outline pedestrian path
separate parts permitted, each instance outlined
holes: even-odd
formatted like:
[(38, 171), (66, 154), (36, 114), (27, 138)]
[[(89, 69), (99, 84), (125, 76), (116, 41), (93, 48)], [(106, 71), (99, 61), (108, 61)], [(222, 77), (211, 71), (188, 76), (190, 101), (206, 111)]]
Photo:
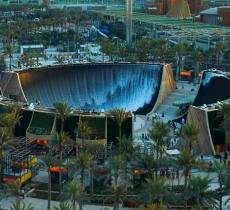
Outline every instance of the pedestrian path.
[[(47, 200), (40, 199), (28, 197), (25, 197), (25, 198), (21, 200), (27, 205), (31, 203), (31, 204), (34, 208), (34, 210), (43, 210), (47, 209)], [(0, 209), (3, 210), (9, 210), (16, 198), (14, 197), (9, 197), (5, 199), (2, 199), (0, 202)], [(83, 210), (112, 210), (113, 208), (112, 206), (108, 206), (88, 205), (84, 205), (83, 208)], [(53, 210), (54, 208), (59, 206), (59, 202), (57, 201), (51, 201), (51, 209)], [(120, 210), (135, 210), (135, 208), (125, 208), (121, 207)]]
[(198, 89), (198, 85), (194, 86), (194, 84), (185, 82), (178, 82), (176, 85), (177, 87), (166, 99), (157, 109), (155, 112), (159, 114), (160, 116), (163, 115), (165, 116), (161, 118), (162, 120), (167, 121), (174, 119), (178, 116), (178, 112), (180, 111), (179, 107), (174, 105), (175, 102), (183, 102), (185, 99), (193, 101), (195, 98), (197, 94)]

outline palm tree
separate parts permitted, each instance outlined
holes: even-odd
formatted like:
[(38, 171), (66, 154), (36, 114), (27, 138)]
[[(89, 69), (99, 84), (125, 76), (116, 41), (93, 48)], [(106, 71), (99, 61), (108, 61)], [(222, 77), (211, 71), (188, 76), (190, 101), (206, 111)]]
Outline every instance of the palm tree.
[(21, 61), (24, 67), (25, 66), (27, 67), (30, 66), (31, 60), (30, 62), (31, 59), (29, 55), (27, 54), (22, 54), (21, 57)]
[(215, 49), (216, 57), (217, 59), (217, 63), (219, 66), (221, 55), (222, 57), (226, 48), (225, 44), (221, 43), (217, 43)]
[(91, 155), (87, 152), (83, 152), (83, 150), (74, 161), (73, 163), (74, 167), (78, 170), (80, 170), (80, 175), (81, 187), (84, 188), (84, 180), (85, 170), (89, 168), (90, 166), (91, 159)]
[(55, 57), (57, 64), (63, 64), (65, 59), (63, 55), (59, 55), (55, 56)]
[(7, 41), (6, 46), (6, 54), (9, 55), (9, 60), (10, 58), (9, 62), (10, 60), (9, 67), (10, 72), (12, 69), (12, 61), (13, 47), (11, 43), (11, 41)]
[(182, 167), (184, 171), (184, 175), (185, 179), (184, 180), (184, 184), (185, 188), (187, 188), (188, 182), (188, 177), (190, 177), (190, 171), (192, 167), (195, 163), (195, 159), (191, 152), (189, 150), (185, 149), (186, 150), (182, 150), (180, 154), (178, 155), (177, 160), (178, 164)]
[(176, 52), (177, 60), (177, 68), (176, 79), (179, 80), (179, 76), (181, 71), (182, 65), (183, 60), (182, 62), (183, 55), (184, 56), (187, 54), (188, 50), (188, 45), (184, 43), (181, 44), (179, 44), (175, 45), (173, 50)]
[(169, 196), (168, 186), (163, 179), (157, 178), (151, 177), (153, 178), (147, 179), (147, 183), (146, 183), (143, 191), (140, 196), (141, 200), (142, 200), (147, 204), (153, 203), (156, 204), (163, 204), (163, 203), (168, 201), (170, 194)]
[(230, 103), (224, 102), (222, 103), (221, 104), (219, 111), (221, 116), (228, 115), (230, 112)]
[[(168, 125), (169, 124), (162, 121), (156, 121), (151, 129), (149, 129), (148, 134), (150, 138), (153, 142), (154, 151), (156, 151), (156, 160), (158, 165), (159, 158), (161, 159), (163, 154), (165, 150), (165, 147), (167, 143), (167, 138), (169, 134), (170, 130)], [(157, 177), (158, 168), (157, 166), (156, 171), (156, 175)]]
[(193, 144), (197, 141), (199, 132), (199, 128), (193, 124), (187, 123), (186, 124), (182, 126), (181, 132), (181, 136), (185, 139), (187, 144), (188, 144), (190, 152), (192, 152), (192, 150)]
[(54, 207), (54, 210), (71, 210), (71, 205), (69, 203), (65, 202), (61, 202), (59, 205), (59, 207)]
[(57, 117), (61, 120), (61, 131), (64, 131), (64, 122), (69, 116), (72, 112), (72, 108), (67, 104), (69, 103), (62, 101), (64, 102), (58, 102), (54, 104), (54, 107), (56, 110)]
[(34, 208), (31, 203), (27, 205), (23, 202), (21, 201), (19, 200), (21, 199), (16, 199), (14, 203), (13, 201), (11, 208), (10, 206), (10, 210), (34, 210)]
[(7, 128), (8, 132), (8, 135), (12, 138), (14, 135), (14, 131), (16, 124), (20, 122), (22, 111), (21, 107), (17, 105), (14, 105), (9, 107), (9, 111), (8, 112), (3, 114), (0, 121), (3, 126)]
[(216, 205), (216, 200), (215, 196), (216, 196), (214, 192), (210, 190), (209, 189), (212, 180), (208, 175), (203, 177), (199, 176), (192, 176), (190, 180), (190, 183), (187, 190), (188, 198), (190, 198), (191, 201), (192, 199), (192, 204), (195, 205), (199, 209), (200, 207), (201, 209), (203, 205), (209, 206), (212, 205)]
[(125, 193), (126, 189), (124, 186), (125, 185), (120, 185), (118, 184), (112, 183), (112, 188), (114, 199), (114, 210), (119, 210), (119, 208), (120, 198), (124, 191)]
[(102, 38), (101, 40), (100, 38), (99, 44), (100, 42), (101, 50), (102, 52), (107, 55), (110, 56), (110, 60), (114, 59), (113, 58), (114, 53), (115, 55), (116, 48), (115, 44), (113, 42), (106, 38)]
[(157, 204), (153, 203), (155, 204), (148, 204), (147, 207), (148, 208), (146, 208), (142, 206), (139, 207), (139, 210), (167, 210), (168, 209), (165, 205), (161, 204)]
[(91, 127), (89, 126), (87, 121), (84, 121), (80, 118), (77, 130), (77, 134), (78, 138), (81, 138), (83, 144), (84, 142), (84, 140), (90, 139), (90, 135), (91, 135), (93, 131)]
[(6, 66), (5, 59), (4, 55), (0, 55), (0, 72), (5, 71)]
[(93, 195), (94, 187), (94, 160), (95, 156), (102, 152), (104, 152), (104, 146), (100, 144), (98, 144), (96, 140), (91, 140), (93, 141), (88, 141), (85, 145), (85, 149), (90, 155), (90, 194)]
[(68, 183), (64, 186), (64, 191), (63, 193), (66, 198), (70, 201), (71, 201), (72, 205), (72, 210), (77, 210), (77, 201), (79, 204), (79, 209), (81, 210), (82, 208), (82, 202), (83, 194), (82, 196), (83, 189), (81, 183), (78, 181), (74, 180)]
[[(63, 159), (63, 150), (65, 146), (71, 145), (71, 143), (72, 143), (70, 138), (66, 132), (61, 131), (61, 132), (56, 134), (56, 139), (58, 143), (59, 147), (59, 153), (60, 157), (59, 155), (60, 167), (61, 167)], [(61, 194), (61, 190), (62, 176), (62, 172), (63, 171), (59, 170), (59, 180), (60, 192)]]
[(227, 150), (228, 139), (230, 136), (230, 103), (222, 103), (220, 108), (219, 111), (219, 116), (222, 117), (223, 117), (223, 121), (220, 125), (224, 130), (226, 134), (225, 145), (225, 150)]
[(133, 143), (133, 141), (131, 137), (130, 138), (130, 135), (128, 139), (125, 135), (123, 135), (119, 145), (120, 145), (119, 147), (119, 151), (122, 157), (123, 157), (124, 165), (124, 175), (126, 182), (127, 185), (128, 181), (128, 175), (127, 177), (128, 169), (128, 162), (132, 155), (134, 154), (135, 150)]
[(111, 158), (108, 161), (108, 165), (111, 170), (113, 178), (114, 178), (113, 181), (113, 183), (116, 185), (114, 186), (118, 186), (118, 178), (120, 173), (121, 173), (123, 166), (124, 162), (121, 156), (115, 156)]
[(60, 161), (62, 161), (63, 157), (63, 151), (64, 147), (72, 144), (72, 142), (69, 136), (66, 132), (60, 131), (62, 132), (57, 132), (56, 135), (56, 140), (59, 146), (60, 157)]
[(50, 151), (47, 156), (43, 157), (42, 159), (45, 164), (46, 168), (47, 166), (48, 174), (48, 198), (47, 203), (48, 201), (47, 210), (51, 210), (51, 188), (52, 184), (51, 179), (51, 173), (50, 168), (52, 165), (54, 161), (53, 157)]
[(201, 49), (195, 49), (192, 53), (192, 60), (194, 61), (195, 69), (195, 77), (194, 81), (196, 82), (197, 78), (197, 74), (199, 73), (200, 67), (201, 64), (204, 59), (205, 58), (204, 53)]
[(218, 197), (219, 203), (219, 210), (222, 210), (222, 198), (224, 193), (223, 192), (223, 181), (225, 170), (226, 169), (224, 165), (225, 164), (220, 163), (219, 161), (215, 161), (214, 163), (215, 171), (216, 171), (218, 176), (219, 188), (217, 190)]
[(122, 133), (122, 125), (125, 120), (129, 117), (129, 113), (127, 112), (123, 109), (116, 109), (114, 110), (109, 113), (112, 118), (113, 119), (115, 120), (118, 126), (119, 130), (119, 141), (121, 141)]
[(155, 55), (152, 55), (158, 58), (160, 62), (164, 62), (165, 56), (168, 52), (167, 45), (167, 40), (160, 40), (155, 43), (156, 45), (154, 49), (153, 50), (153, 54)]
[(7, 190), (11, 192), (11, 194), (15, 196), (16, 198), (16, 199), (20, 200), (20, 198), (21, 190), (20, 192), (22, 185), (20, 182), (21, 181), (17, 181), (13, 183), (7, 184)]
[(144, 154), (142, 155), (138, 158), (137, 167), (138, 167), (143, 170), (147, 171), (149, 175), (150, 173), (152, 176), (154, 172), (157, 167), (157, 163), (154, 157), (152, 156), (154, 155)]
[(0, 127), (0, 181), (2, 182), (3, 173), (4, 167), (3, 161), (4, 157), (4, 148), (8, 145), (9, 141), (9, 136), (7, 131), (6, 128), (2, 127)]
[[(195, 163), (195, 159), (190, 150), (186, 149), (182, 151), (181, 152), (177, 158), (177, 161), (180, 167), (182, 167), (184, 172), (184, 192), (186, 192), (188, 184), (188, 176), (190, 180), (191, 175), (190, 177), (190, 172), (192, 167)], [(185, 199), (185, 209), (187, 209), (187, 199)]]
[(230, 200), (229, 193), (230, 195), (230, 168), (228, 167), (226, 167), (226, 169), (224, 173), (224, 176), (222, 177), (223, 191), (222, 191), (224, 196), (228, 196), (224, 204), (226, 205)]
[(41, 52), (39, 51), (33, 51), (31, 54), (31, 58), (34, 59), (32, 58), (36, 58), (36, 64), (38, 67), (39, 63), (39, 57), (41, 56)]
[(150, 40), (148, 39), (143, 38), (137, 42), (136, 46), (137, 50), (137, 54), (139, 61), (143, 62), (147, 60), (147, 55), (149, 48)]

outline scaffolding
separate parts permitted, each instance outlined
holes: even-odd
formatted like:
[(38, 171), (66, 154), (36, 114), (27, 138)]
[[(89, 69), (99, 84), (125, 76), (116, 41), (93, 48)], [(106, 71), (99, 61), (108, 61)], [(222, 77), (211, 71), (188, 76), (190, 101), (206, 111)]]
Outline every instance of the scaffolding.
[(19, 137), (15, 142), (14, 149), (11, 149), (6, 152), (6, 154), (3, 159), (3, 172), (2, 176), (5, 183), (9, 183), (18, 182), (22, 184), (31, 178), (35, 175), (37, 170), (36, 168), (37, 160), (35, 156), (31, 155), (31, 140), (24, 137)]

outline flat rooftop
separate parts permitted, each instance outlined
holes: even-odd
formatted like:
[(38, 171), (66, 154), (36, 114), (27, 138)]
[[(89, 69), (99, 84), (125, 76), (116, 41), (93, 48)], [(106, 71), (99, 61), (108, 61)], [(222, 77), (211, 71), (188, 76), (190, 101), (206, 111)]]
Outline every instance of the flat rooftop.
[[(166, 16), (161, 16), (153, 15), (145, 13), (137, 12), (133, 12), (133, 20), (145, 23), (150, 24), (168, 27), (171, 30), (178, 30), (196, 33), (200, 34), (204, 33), (212, 35), (226, 35), (226, 34), (230, 35), (230, 27), (226, 27), (214, 25), (206, 24), (199, 22), (195, 22), (191, 19), (182, 19), (170, 18)], [(116, 17), (125, 19), (125, 10), (107, 10), (105, 11), (98, 11), (102, 13), (102, 14)]]

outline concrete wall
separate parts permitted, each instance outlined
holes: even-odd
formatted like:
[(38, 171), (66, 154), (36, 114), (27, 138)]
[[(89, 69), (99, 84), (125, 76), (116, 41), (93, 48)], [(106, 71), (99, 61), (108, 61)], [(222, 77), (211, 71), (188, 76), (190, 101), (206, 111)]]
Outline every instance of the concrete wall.
[(198, 142), (194, 145), (195, 149), (202, 153), (206, 155), (215, 155), (215, 152), (209, 128), (208, 118), (207, 111), (191, 105), (188, 111), (187, 122), (196, 125), (199, 129), (199, 133), (197, 141)]
[(151, 113), (155, 111), (171, 93), (176, 87), (176, 83), (174, 79), (172, 68), (171, 64), (165, 64), (163, 68), (163, 72), (162, 77), (161, 84), (157, 100)]
[(24, 94), (22, 89), (21, 86), (19, 78), (18, 73), (12, 72), (2, 72), (1, 74), (0, 85), (3, 95), (9, 98), (11, 98), (17, 101), (24, 102), (26, 103), (27, 101)]

